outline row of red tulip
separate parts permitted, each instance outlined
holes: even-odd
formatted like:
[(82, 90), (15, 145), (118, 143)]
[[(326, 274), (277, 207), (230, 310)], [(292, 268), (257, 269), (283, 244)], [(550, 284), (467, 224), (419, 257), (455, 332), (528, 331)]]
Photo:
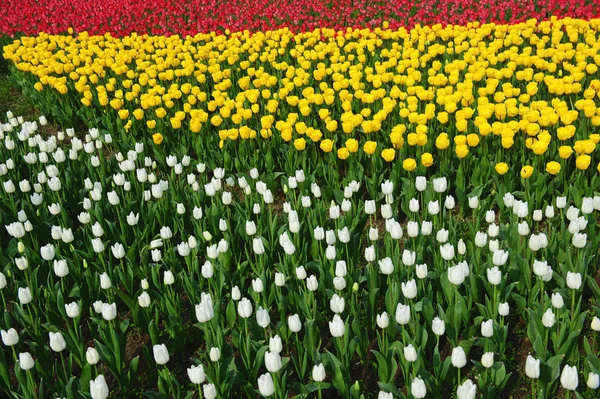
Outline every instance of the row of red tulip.
[(470, 21), (489, 22), (518, 22), (533, 18), (546, 19), (552, 16), (589, 19), (600, 17), (600, 5), (592, 0), (534, 0), (428, 0), (417, 3), (407, 0), (378, 1), (358, 0), (300, 0), (291, 2), (283, 0), (144, 0), (105, 0), (99, 3), (82, 0), (3, 0), (0, 4), (0, 32), (11, 36), (21, 33), (29, 35), (44, 32), (53, 34), (66, 32), (70, 27), (76, 32), (87, 31), (93, 34), (102, 34), (109, 32), (114, 35), (122, 36), (135, 32), (166, 35), (175, 34), (185, 35), (213, 31), (268, 30), (276, 28), (287, 27), (294, 31), (310, 31), (320, 27), (343, 29), (350, 27), (376, 27), (388, 20), (391, 28), (402, 26), (410, 27), (416, 24), (465, 24)]

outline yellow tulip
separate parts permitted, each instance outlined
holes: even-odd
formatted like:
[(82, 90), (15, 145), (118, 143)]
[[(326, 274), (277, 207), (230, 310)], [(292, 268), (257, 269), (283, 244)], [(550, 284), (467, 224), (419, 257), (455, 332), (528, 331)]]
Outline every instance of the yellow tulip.
[(349, 156), (350, 155), (350, 151), (345, 147), (343, 147), (337, 150), (337, 154), (338, 158), (342, 160), (346, 160)]
[(154, 144), (159, 145), (162, 143), (164, 138), (162, 134), (160, 133), (154, 133), (152, 136)]
[(534, 170), (532, 166), (528, 165), (521, 167), (521, 171), (520, 174), (522, 178), (527, 179), (532, 175)]
[(347, 141), (346, 139), (345, 145), (351, 154), (352, 153), (359, 151), (358, 150), (359, 143), (358, 140), (354, 139), (348, 139)]
[(590, 165), (591, 161), (591, 157), (586, 154), (582, 154), (584, 155), (579, 155), (576, 159), (576, 167), (580, 170), (587, 170)]
[(502, 162), (495, 164), (495, 168), (496, 172), (500, 175), (503, 175), (507, 173), (509, 169), (508, 165), (506, 163)]
[(397, 152), (393, 149), (384, 149), (381, 154), (382, 158), (387, 162), (391, 162), (394, 160), (396, 153)]
[(412, 158), (407, 158), (403, 160), (403, 169), (409, 172), (413, 171), (416, 167), (417, 165), (416, 161)]
[(552, 162), (548, 162), (546, 166), (546, 171), (551, 174), (554, 175), (558, 174), (560, 172), (561, 168), (561, 164), (555, 161), (550, 161)]
[(364, 152), (368, 154), (368, 155), (372, 155), (376, 151), (377, 145), (377, 143), (373, 141), (366, 141), (363, 147)]
[(295, 150), (301, 151), (305, 149), (306, 145), (306, 140), (303, 138), (299, 138), (295, 140), (294, 141), (294, 147), (297, 149)]
[(455, 151), (456, 155), (461, 159), (465, 158), (468, 154), (469, 153), (469, 149), (467, 145), (465, 144), (459, 144), (461, 145), (457, 145)]
[(333, 141), (329, 139), (326, 139), (322, 141), (321, 140), (320, 147), (324, 152), (328, 153), (332, 151), (333, 147)]
[(433, 165), (434, 161), (432, 154), (428, 152), (421, 154), (421, 162), (425, 167), (429, 167)]

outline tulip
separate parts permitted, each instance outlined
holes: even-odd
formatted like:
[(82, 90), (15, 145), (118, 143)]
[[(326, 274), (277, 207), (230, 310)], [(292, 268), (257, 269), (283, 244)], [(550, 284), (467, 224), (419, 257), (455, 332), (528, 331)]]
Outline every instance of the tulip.
[[(264, 288), (262, 280), (260, 278), (256, 278), (251, 281), (253, 291), (257, 293), (260, 293), (264, 291)], [(312, 276), (310, 277), (315, 277), (313, 276)]]
[(246, 298), (242, 298), (238, 303), (238, 312), (239, 316), (243, 318), (247, 318), (251, 316), (253, 310), (252, 305), (252, 303)]
[(469, 379), (457, 388), (457, 398), (460, 399), (474, 399), (476, 396), (477, 386)]
[(276, 373), (280, 371), (282, 367), (282, 362), (281, 357), (278, 352), (273, 352), (267, 351), (265, 354), (264, 358), (265, 362), (265, 365), (267, 369), (270, 373)]
[(385, 311), (381, 314), (376, 316), (376, 322), (379, 328), (384, 329), (388, 327), (389, 325), (389, 319), (388, 315)]
[(483, 232), (477, 232), (475, 236), (475, 238), (474, 242), (477, 247), (481, 248), (485, 246), (487, 242), (487, 234)]
[(217, 392), (216, 388), (214, 384), (210, 383), (211, 384), (207, 384), (203, 385), (203, 390), (204, 398), (207, 399), (215, 399), (217, 396)]
[(495, 266), (502, 266), (507, 263), (508, 257), (508, 252), (503, 250), (497, 250), (499, 251), (495, 251), (493, 255), (492, 262)]
[(273, 337), (270, 337), (269, 342), (269, 350), (272, 352), (282, 353), (283, 346), (282, 341), (278, 334)]
[[(502, 274), (496, 265), (492, 268), (487, 270), (487, 278), (489, 283), (495, 286), (499, 285), (501, 283), (502, 279)], [(498, 251), (493, 254), (495, 254), (501, 251)]]
[(23, 370), (25, 371), (29, 370), (33, 368), (35, 364), (34, 360), (29, 352), (25, 352), (23, 353), (19, 353), (19, 367)]
[(590, 372), (587, 379), (586, 384), (589, 388), (594, 390), (599, 388), (600, 386), (600, 377), (597, 373)]
[(382, 391), (381, 390), (378, 394), (378, 399), (393, 399), (393, 395), (390, 393)]
[(556, 317), (554, 313), (553, 314), (552, 309), (548, 308), (546, 312), (543, 314), (542, 319), (542, 323), (545, 327), (549, 328), (553, 327), (556, 321)]
[(444, 260), (450, 261), (454, 258), (455, 254), (453, 245), (449, 243), (447, 243), (442, 246), (440, 246), (440, 254)]
[[(422, 192), (426, 190), (427, 185), (427, 181), (426, 177), (422, 176), (417, 176), (415, 180), (415, 186), (418, 191)], [(438, 188), (442, 188), (441, 183), (438, 183)], [(436, 180), (438, 179), (434, 179), (434, 181)]]
[(275, 275), (275, 285), (279, 287), (281, 287), (285, 286), (286, 277), (285, 276), (283, 273), (276, 272)]
[(412, 344), (408, 344), (410, 345), (404, 347), (403, 349), (403, 353), (406, 360), (411, 363), (416, 361), (418, 357), (416, 350)]
[(551, 300), (552, 306), (558, 309), (560, 309), (564, 306), (564, 302), (563, 298), (560, 293), (553, 293), (551, 297)]
[(265, 328), (270, 324), (270, 317), (267, 310), (266, 310), (261, 307), (259, 307), (256, 313), (257, 322), (260, 327)]
[(18, 291), (18, 295), (19, 301), (21, 305), (25, 305), (31, 302), (32, 300), (32, 295), (29, 287), (24, 287), (26, 288), (19, 288)]
[(417, 286), (414, 278), (406, 283), (402, 282), (401, 287), (403, 295), (408, 299), (412, 299), (416, 297), (417, 293)]
[(51, 332), (49, 333), (50, 345), (51, 349), (55, 352), (60, 352), (66, 348), (66, 343), (61, 333), (59, 332), (55, 333)]
[(16, 345), (19, 341), (19, 337), (18, 333), (14, 328), (10, 328), (10, 329), (6, 331), (4, 330), (0, 331), (0, 336), (1, 334), (2, 341), (5, 346), (12, 346)]
[(419, 264), (421, 265), (416, 265), (416, 274), (419, 279), (424, 279), (427, 277), (428, 273), (428, 268), (427, 264)]
[(433, 182), (434, 191), (438, 193), (441, 193), (447, 190), (447, 181), (445, 177), (441, 177), (439, 178), (434, 178), (432, 184)]
[(74, 318), (79, 316), (80, 312), (79, 305), (75, 302), (71, 302), (73, 303), (65, 304), (65, 309), (66, 313), (69, 318)]
[(581, 287), (582, 283), (582, 277), (580, 273), (576, 273), (568, 272), (566, 281), (569, 288), (573, 290), (577, 290)]
[(492, 352), (487, 352), (482, 355), (481, 363), (485, 368), (489, 368), (493, 366), (494, 362), (494, 353)]
[(402, 258), (402, 263), (406, 266), (413, 266), (416, 260), (416, 253), (412, 251), (406, 249), (403, 251)]
[(167, 363), (170, 359), (169, 353), (165, 345), (164, 344), (160, 344), (158, 345), (154, 345), (153, 348), (153, 353), (155, 362), (159, 365), (163, 365)]
[(397, 306), (395, 315), (397, 323), (401, 325), (406, 325), (410, 321), (411, 315), (410, 308), (408, 305), (404, 305), (399, 303)]
[(432, 324), (432, 330), (435, 335), (440, 336), (444, 335), (445, 333), (445, 322), (438, 317), (437, 316), (433, 319)]
[(507, 316), (509, 313), (509, 306), (507, 302), (503, 302), (505, 303), (500, 303), (498, 306), (498, 311), (501, 316)]
[(204, 369), (202, 365), (193, 365), (187, 369), (187, 373), (191, 383), (194, 384), (199, 385), (203, 383), (206, 379)]
[(288, 317), (288, 327), (290, 331), (296, 333), (300, 331), (302, 326), (299, 316), (295, 314)]
[(258, 378), (258, 383), (259, 391), (262, 396), (267, 397), (273, 395), (275, 391), (273, 380), (270, 374), (269, 373), (265, 373)]
[(89, 347), (86, 351), (86, 361), (91, 365), (95, 365), (99, 362), (100, 358), (98, 351), (94, 348), (93, 347)]
[(394, 270), (394, 266), (391, 259), (387, 257), (378, 262), (379, 268), (381, 273), (385, 275), (390, 275), (392, 274)]
[(574, 391), (577, 389), (579, 381), (578, 375), (577, 368), (574, 366), (565, 365), (561, 374), (560, 380), (562, 387), (566, 390), (570, 391)]
[(372, 215), (376, 213), (376, 205), (375, 201), (371, 200), (367, 200), (366, 202), (365, 200), (365, 213)]
[(463, 348), (459, 346), (452, 349), (451, 361), (453, 366), (460, 369), (466, 365), (466, 355)]
[(315, 382), (321, 382), (325, 380), (326, 374), (324, 365), (321, 363), (319, 364), (314, 366), (312, 372), (312, 377)]
[(175, 280), (175, 278), (173, 274), (170, 270), (168, 270), (163, 273), (163, 283), (166, 285), (170, 285), (174, 284)]
[(55, 250), (53, 245), (52, 244), (48, 244), (40, 248), (41, 256), (44, 260), (50, 261), (54, 259), (55, 254)]
[(466, 276), (465, 274), (465, 270), (460, 266), (457, 265), (452, 267), (448, 268), (448, 279), (452, 284), (457, 286), (463, 283)]
[(492, 319), (482, 322), (481, 327), (481, 335), (484, 337), (492, 337), (494, 332), (493, 329), (493, 321)]
[(421, 378), (417, 377), (415, 377), (411, 383), (411, 393), (414, 397), (418, 399), (425, 398), (427, 393), (427, 389), (425, 383)]
[(312, 275), (306, 280), (306, 284), (309, 291), (313, 292), (317, 290), (318, 288), (318, 282), (317, 278), (313, 275)]
[(90, 394), (93, 399), (104, 399), (108, 398), (109, 394), (109, 389), (107, 384), (103, 375), (97, 375), (96, 379), (90, 380)]
[(597, 331), (597, 332), (600, 331), (600, 318), (599, 318), (596, 316), (594, 316), (593, 321), (592, 319), (591, 326), (592, 330)]
[(407, 233), (409, 237), (413, 238), (418, 236), (419, 228), (418, 222), (410, 221), (407, 223)]
[(338, 314), (336, 314), (331, 322), (329, 322), (329, 326), (330, 332), (333, 337), (341, 337), (344, 335), (345, 331), (345, 326), (344, 322), (340, 317)]
[(220, 360), (221, 356), (221, 354), (220, 349), (216, 347), (212, 347), (210, 350), (209, 355), (210, 359), (212, 362), (216, 362)]
[(330, 308), (332, 312), (337, 313), (341, 313), (344, 311), (345, 307), (345, 302), (344, 298), (339, 296), (336, 294), (334, 294), (331, 299), (330, 302)]

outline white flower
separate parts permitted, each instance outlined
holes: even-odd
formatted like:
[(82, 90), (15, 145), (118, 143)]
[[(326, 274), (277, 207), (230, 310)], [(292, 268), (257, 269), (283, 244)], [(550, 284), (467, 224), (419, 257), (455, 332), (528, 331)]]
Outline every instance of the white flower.
[(411, 363), (416, 361), (418, 357), (416, 350), (412, 344), (408, 344), (410, 345), (404, 347), (403, 351), (405, 359), (409, 362)]
[(384, 329), (388, 327), (389, 325), (389, 319), (388, 315), (385, 311), (381, 314), (376, 316), (376, 322), (379, 328)]
[(324, 365), (321, 363), (319, 364), (314, 366), (312, 372), (312, 377), (315, 382), (321, 382), (325, 380), (326, 374)]
[(574, 391), (577, 389), (579, 381), (577, 368), (574, 366), (565, 365), (561, 374), (560, 381), (563, 388), (570, 391)]
[(167, 363), (170, 359), (169, 355), (168, 350), (164, 344), (160, 344), (158, 345), (154, 345), (153, 348), (153, 353), (155, 361), (158, 365), (163, 365)]
[(86, 360), (90, 365), (94, 365), (98, 363), (100, 359), (99, 353), (98, 352), (95, 348), (91, 347), (88, 347), (86, 351)]
[(475, 399), (476, 395), (477, 387), (470, 379), (467, 379), (464, 383), (457, 388), (457, 398), (460, 399)]
[(253, 310), (252, 305), (252, 303), (246, 298), (242, 298), (238, 303), (238, 312), (239, 316), (243, 318), (247, 318), (251, 316)]
[(199, 385), (203, 383), (206, 379), (204, 369), (202, 365), (192, 365), (191, 367), (187, 369), (188, 378), (189, 378), (193, 385), (194, 384)]
[(93, 399), (106, 399), (109, 395), (109, 391), (108, 386), (103, 375), (97, 375), (96, 379), (90, 380), (90, 394)]
[(35, 366), (35, 362), (29, 352), (25, 352), (23, 353), (19, 353), (19, 366), (22, 370), (26, 371), (31, 369)]
[(466, 355), (463, 348), (459, 346), (452, 349), (451, 361), (453, 366), (460, 369), (461, 368), (465, 366), (467, 362), (466, 357)]
[(344, 335), (345, 331), (345, 327), (344, 322), (340, 317), (340, 316), (336, 314), (331, 322), (329, 322), (329, 326), (330, 332), (333, 337), (341, 337)]
[(546, 312), (543, 314), (542, 319), (542, 323), (545, 327), (549, 328), (553, 327), (556, 321), (556, 317), (551, 308), (548, 308)]

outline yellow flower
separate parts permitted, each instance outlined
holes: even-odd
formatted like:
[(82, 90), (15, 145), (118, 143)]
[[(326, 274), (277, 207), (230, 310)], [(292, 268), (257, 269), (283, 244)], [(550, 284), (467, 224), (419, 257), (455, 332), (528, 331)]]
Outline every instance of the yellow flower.
[(126, 109), (122, 109), (118, 111), (119, 118), (122, 120), (127, 119), (129, 115), (129, 111)]
[(502, 162), (495, 164), (495, 169), (498, 174), (503, 175), (509, 170), (509, 168), (507, 164), (503, 162)]
[(391, 162), (394, 160), (396, 153), (397, 152), (393, 149), (384, 149), (381, 154), (381, 155), (386, 162)]
[(349, 156), (350, 152), (347, 147), (343, 147), (337, 150), (337, 154), (338, 158), (342, 160), (346, 160)]
[(345, 145), (349, 151), (349, 152), (353, 153), (358, 151), (358, 147), (359, 145), (358, 140), (354, 139), (348, 139), (347, 141), (346, 139)]
[(156, 126), (156, 121), (154, 120), (148, 120), (146, 123), (147, 127), (150, 129), (154, 129)]
[(456, 155), (461, 159), (465, 158), (468, 155), (469, 151), (468, 146), (465, 144), (459, 144), (461, 145), (457, 145), (455, 151)]
[(476, 134), (472, 133), (467, 135), (467, 143), (469, 147), (475, 147), (479, 144), (480, 140), (479, 136)]
[(552, 162), (548, 162), (546, 166), (546, 171), (551, 174), (554, 175), (558, 174), (560, 172), (561, 168), (561, 164), (555, 161), (550, 161)]
[(374, 151), (375, 153), (377, 147), (377, 143), (373, 141), (366, 141), (363, 147), (364, 152), (370, 155), (374, 154)]
[(416, 167), (417, 165), (416, 161), (412, 158), (407, 158), (403, 160), (403, 169), (409, 172), (413, 171)]
[(563, 159), (568, 159), (571, 155), (573, 152), (573, 148), (572, 150), (571, 146), (562, 146), (558, 148), (559, 156)]
[(335, 132), (337, 130), (338, 126), (338, 122), (335, 120), (330, 120), (326, 125), (327, 130), (331, 132)]
[(328, 153), (332, 151), (333, 147), (333, 141), (329, 139), (325, 139), (320, 143), (320, 147), (324, 152)]
[(305, 149), (306, 145), (306, 140), (303, 138), (299, 138), (295, 140), (294, 141), (294, 147), (297, 149), (295, 150), (301, 151)]
[(152, 136), (154, 144), (159, 145), (162, 143), (164, 138), (162, 134), (160, 133), (154, 133)]
[(591, 158), (589, 155), (585, 154), (581, 155), (576, 158), (576, 164), (577, 168), (581, 170), (585, 170), (589, 167), (591, 162)]
[(441, 149), (439, 150), (444, 150), (448, 148), (450, 144), (450, 141), (448, 137), (447, 133), (442, 133), (436, 137), (436, 148)]
[(429, 167), (433, 165), (434, 161), (432, 154), (428, 152), (421, 154), (421, 162), (425, 167)]
[(532, 166), (528, 165), (521, 167), (521, 172), (520, 174), (522, 178), (526, 179), (530, 177), (533, 173), (534, 170)]

